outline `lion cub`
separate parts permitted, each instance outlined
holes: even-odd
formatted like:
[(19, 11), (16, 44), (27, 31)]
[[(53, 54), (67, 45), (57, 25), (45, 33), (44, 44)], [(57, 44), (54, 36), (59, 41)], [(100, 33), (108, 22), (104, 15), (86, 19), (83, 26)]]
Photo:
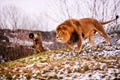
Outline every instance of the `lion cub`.
[(75, 50), (77, 52), (81, 52), (82, 46), (82, 40), (87, 39), (85, 38), (89, 38), (90, 44), (89, 48), (91, 48), (94, 44), (94, 43), (93, 39), (96, 32), (97, 32), (102, 36), (104, 37), (107, 45), (110, 45), (110, 40), (105, 31), (103, 27), (103, 25), (111, 22), (117, 19), (118, 19), (119, 15), (118, 17), (117, 15), (115, 19), (104, 22), (101, 22), (95, 19), (91, 18), (84, 18), (79, 20), (75, 19), (69, 19), (65, 21), (59, 25), (57, 26), (56, 31), (56, 35), (57, 41), (61, 42), (62, 43), (67, 43), (68, 46), (70, 50), (74, 50), (75, 49), (72, 47), (76, 42), (77, 44), (77, 48)]
[(41, 36), (40, 35), (38, 36), (37, 34), (31, 33), (29, 34), (29, 38), (33, 40), (33, 47), (37, 53), (45, 51), (45, 50), (42, 44)]

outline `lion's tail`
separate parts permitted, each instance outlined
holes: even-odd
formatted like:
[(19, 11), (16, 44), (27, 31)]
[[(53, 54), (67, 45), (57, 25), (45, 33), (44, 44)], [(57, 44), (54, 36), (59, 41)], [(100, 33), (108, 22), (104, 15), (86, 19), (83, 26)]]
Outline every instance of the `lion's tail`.
[(117, 14), (116, 18), (105, 22), (99, 22), (103, 25), (107, 24), (113, 21), (118, 19), (119, 17)]

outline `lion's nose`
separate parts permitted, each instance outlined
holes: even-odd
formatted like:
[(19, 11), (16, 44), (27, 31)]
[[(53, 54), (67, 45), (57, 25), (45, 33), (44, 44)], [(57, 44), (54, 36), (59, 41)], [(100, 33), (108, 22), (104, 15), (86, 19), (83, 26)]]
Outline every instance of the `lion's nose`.
[(58, 36), (55, 37), (58, 39)]

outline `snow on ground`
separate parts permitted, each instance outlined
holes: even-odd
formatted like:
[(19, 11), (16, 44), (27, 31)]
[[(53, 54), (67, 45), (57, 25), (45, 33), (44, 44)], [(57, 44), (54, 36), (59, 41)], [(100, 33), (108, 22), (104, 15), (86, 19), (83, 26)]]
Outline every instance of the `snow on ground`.
[[(104, 39), (95, 39), (95, 41), (97, 41), (95, 45), (92, 49), (87, 49), (86, 45), (84, 45), (81, 53), (77, 53), (66, 50), (62, 50), (50, 51), (37, 54), (35, 54), (32, 56), (21, 59), (11, 62), (6, 63), (2, 63), (0, 66), (0, 79), (3, 80), (13, 80), (11, 79), (20, 80), (119, 80), (120, 78), (120, 44), (116, 44), (108, 46), (104, 43)], [(99, 41), (100, 40), (102, 41)]]
[[(4, 80), (10, 79), (25, 80), (29, 79), (32, 80), (41, 80), (39, 79), (48, 80), (54, 80), (52, 79), (59, 80), (97, 80), (107, 80), (120, 79), (120, 53), (112, 52), (109, 50), (104, 49), (107, 47), (101, 46), (105, 48), (98, 48), (94, 54), (92, 50), (91, 51), (87, 50), (81, 53), (77, 53), (66, 51), (61, 50), (57, 51), (48, 52), (47, 51), (45, 55), (39, 54), (35, 56), (31, 57), (27, 57), (21, 60), (16, 61), (16, 64), (10, 67), (4, 66), (2, 67), (1, 65), (0, 70), (0, 78)], [(116, 51), (120, 52), (120, 48)], [(111, 50), (114, 50), (114, 48), (111, 48)]]

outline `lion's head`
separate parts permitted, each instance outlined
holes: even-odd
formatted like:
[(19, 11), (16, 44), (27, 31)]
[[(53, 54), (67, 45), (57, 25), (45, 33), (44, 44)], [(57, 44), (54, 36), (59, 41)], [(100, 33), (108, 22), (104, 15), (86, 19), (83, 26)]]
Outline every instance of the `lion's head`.
[[(56, 28), (56, 38), (57, 38), (57, 40), (62, 43), (65, 43), (68, 42), (71, 38), (73, 36), (73, 33), (75, 31), (75, 28), (78, 26), (78, 23), (79, 23), (78, 20), (75, 19), (69, 19), (65, 21)], [(76, 26), (77, 25), (77, 26)]]
[[(56, 28), (56, 35), (57, 41), (62, 42), (60, 43), (65, 43), (72, 40), (72, 42), (76, 42), (78, 38), (78, 35), (76, 31), (77, 26), (81, 25), (80, 24), (78, 20), (74, 19), (69, 19), (65, 21)], [(76, 38), (77, 38), (77, 39), (76, 40)]]
[(65, 43), (69, 40), (70, 40), (70, 33), (68, 27), (67, 29), (67, 25), (59, 25), (56, 29), (56, 37), (58, 42)]

